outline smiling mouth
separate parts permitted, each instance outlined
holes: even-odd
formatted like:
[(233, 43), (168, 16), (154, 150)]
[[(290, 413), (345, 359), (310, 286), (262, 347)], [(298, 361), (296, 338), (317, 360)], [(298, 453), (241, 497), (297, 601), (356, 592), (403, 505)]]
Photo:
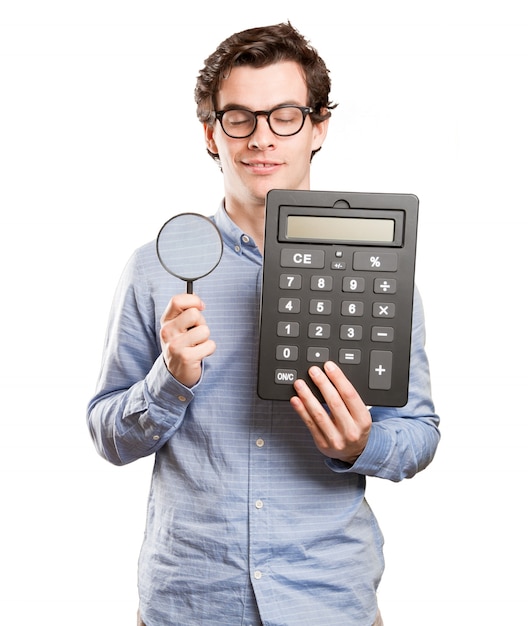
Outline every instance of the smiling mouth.
[(249, 167), (260, 169), (263, 169), (276, 167), (280, 164), (276, 163), (272, 163), (252, 162), (246, 162), (245, 165)]

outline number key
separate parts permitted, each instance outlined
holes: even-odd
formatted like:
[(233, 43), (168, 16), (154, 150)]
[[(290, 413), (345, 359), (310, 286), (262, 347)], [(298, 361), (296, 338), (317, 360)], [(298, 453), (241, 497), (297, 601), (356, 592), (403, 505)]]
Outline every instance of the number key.
[(279, 298), (278, 308), (279, 312), (284, 313), (300, 313), (301, 302), (299, 298)]
[(316, 291), (331, 291), (333, 286), (333, 281), (331, 276), (315, 276), (315, 275), (311, 277), (311, 290)]
[(363, 330), (362, 326), (350, 325), (342, 325), (340, 328), (340, 338), (343, 340), (350, 340), (357, 341), (362, 339), (362, 330)]
[(353, 292), (360, 293), (365, 291), (365, 279), (362, 277), (353, 277), (348, 276), (343, 278), (343, 282), (342, 287), (343, 292)]
[(300, 275), (296, 274), (280, 274), (279, 285), (280, 289), (292, 289), (297, 290), (301, 289), (302, 279)]
[(330, 300), (310, 300), (310, 306), (309, 310), (310, 314), (330, 315), (331, 313), (332, 304)]
[(284, 361), (296, 361), (298, 358), (298, 346), (278, 345), (276, 349), (276, 359)]
[(299, 337), (299, 322), (290, 322), (280, 321), (277, 325), (277, 336), (284, 337), (290, 336), (291, 337)]
[(330, 337), (331, 329), (330, 324), (326, 324), (310, 323), (308, 329), (308, 338), (314, 338), (327, 339)]
[(364, 311), (364, 306), (363, 302), (359, 301), (342, 301), (342, 307), (341, 312), (343, 316), (362, 316)]

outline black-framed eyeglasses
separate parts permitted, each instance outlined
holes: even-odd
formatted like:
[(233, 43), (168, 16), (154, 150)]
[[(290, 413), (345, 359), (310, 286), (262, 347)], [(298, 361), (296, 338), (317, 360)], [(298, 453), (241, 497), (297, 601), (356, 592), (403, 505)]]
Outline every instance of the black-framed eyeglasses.
[(253, 111), (243, 108), (235, 108), (223, 110), (215, 112), (215, 116), (220, 122), (222, 128), (226, 135), (232, 138), (242, 139), (251, 136), (255, 130), (257, 123), (257, 118), (262, 115), (266, 117), (269, 127), (274, 134), (282, 137), (286, 137), (294, 135), (300, 132), (303, 127), (307, 115), (314, 112), (313, 108), (305, 106), (289, 105), (280, 105), (268, 111)]

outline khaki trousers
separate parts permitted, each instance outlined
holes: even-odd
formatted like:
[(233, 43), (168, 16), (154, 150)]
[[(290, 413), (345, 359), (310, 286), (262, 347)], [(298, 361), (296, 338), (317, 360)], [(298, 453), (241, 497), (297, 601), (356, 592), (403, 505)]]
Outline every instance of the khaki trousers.
[[(375, 622), (374, 622), (373, 626), (384, 626), (384, 625), (380, 612), (378, 611)], [(146, 625), (142, 620), (138, 610), (137, 621), (137, 626), (146, 626)]]

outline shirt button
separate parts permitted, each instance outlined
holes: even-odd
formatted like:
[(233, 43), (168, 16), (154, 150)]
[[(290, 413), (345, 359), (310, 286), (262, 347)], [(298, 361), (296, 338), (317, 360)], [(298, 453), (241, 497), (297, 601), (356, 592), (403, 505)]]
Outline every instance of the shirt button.
[(260, 438), (256, 440), (256, 443), (257, 447), (262, 448), (264, 445), (264, 440), (261, 438)]
[(239, 245), (235, 245), (235, 250), (236, 252), (240, 252), (241, 248)]
[(183, 395), (179, 395), (178, 398), (179, 401), (184, 402), (188, 399)]
[(243, 235), (242, 238), (242, 242), (246, 244), (248, 244), (250, 240), (250, 239), (247, 235)]
[(262, 577), (262, 572), (260, 570), (256, 570), (254, 573), (254, 575), (255, 579), (260, 580)]
[(255, 503), (256, 508), (258, 509), (262, 509), (264, 505), (263, 501), (259, 499)]
[(160, 436), (158, 435), (154, 435), (153, 438), (153, 440), (158, 441), (160, 438)]

